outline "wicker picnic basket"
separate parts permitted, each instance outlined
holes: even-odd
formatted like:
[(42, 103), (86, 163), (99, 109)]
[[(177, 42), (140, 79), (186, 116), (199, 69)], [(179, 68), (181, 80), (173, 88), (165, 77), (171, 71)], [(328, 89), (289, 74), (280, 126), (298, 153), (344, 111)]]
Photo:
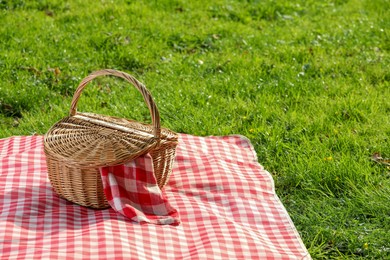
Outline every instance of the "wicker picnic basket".
[[(154, 171), (159, 187), (162, 188), (167, 182), (172, 171), (172, 167), (178, 142), (178, 134), (168, 129), (160, 127), (160, 118), (158, 109), (150, 93), (143, 84), (129, 74), (119, 71), (106, 69), (94, 72), (82, 80), (74, 94), (70, 109), (70, 115), (64, 118), (52, 126), (44, 137), (44, 148), (48, 169), (49, 180), (56, 193), (61, 197), (83, 206), (99, 209), (110, 207), (104, 194), (99, 167), (123, 164), (132, 160), (139, 156), (149, 153), (153, 160)], [(90, 113), (77, 113), (77, 105), (80, 95), (87, 84), (95, 78), (104, 75), (113, 75), (124, 79), (137, 88), (142, 95), (149, 109), (152, 120), (152, 125), (145, 124), (138, 122), (121, 118)]]

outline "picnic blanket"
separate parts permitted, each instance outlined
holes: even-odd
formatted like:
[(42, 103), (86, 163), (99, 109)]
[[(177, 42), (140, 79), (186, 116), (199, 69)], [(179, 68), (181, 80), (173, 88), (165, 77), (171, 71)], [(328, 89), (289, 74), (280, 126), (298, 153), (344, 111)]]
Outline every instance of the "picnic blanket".
[(172, 175), (164, 191), (168, 201), (178, 211), (181, 221), (179, 225), (166, 225), (140, 224), (132, 221), (112, 209), (100, 210), (89, 209), (69, 202), (58, 197), (53, 191), (48, 179), (42, 136), (25, 136), (0, 139), (0, 259), (311, 259), (284, 207), (275, 193), (272, 176), (257, 162), (257, 156), (248, 139), (241, 136), (209, 137), (198, 137), (181, 134)]

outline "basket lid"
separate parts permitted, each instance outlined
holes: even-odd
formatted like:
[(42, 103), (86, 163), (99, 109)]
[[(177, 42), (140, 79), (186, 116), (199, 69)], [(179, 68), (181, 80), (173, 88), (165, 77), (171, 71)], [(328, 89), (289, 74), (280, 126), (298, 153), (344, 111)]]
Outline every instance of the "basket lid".
[(52, 126), (46, 134), (44, 140), (45, 151), (48, 155), (56, 158), (70, 165), (77, 165), (77, 167), (98, 167), (119, 164), (133, 159), (138, 156), (146, 153), (158, 145), (159, 139), (154, 136), (152, 126), (129, 120), (90, 113), (78, 113), (75, 115), (64, 118)]

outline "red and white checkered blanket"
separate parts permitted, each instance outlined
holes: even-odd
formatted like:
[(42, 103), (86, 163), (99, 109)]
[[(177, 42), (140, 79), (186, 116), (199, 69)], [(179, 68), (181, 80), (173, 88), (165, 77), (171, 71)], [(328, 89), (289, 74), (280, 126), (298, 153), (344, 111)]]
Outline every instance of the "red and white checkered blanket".
[(47, 178), (47, 171), (41, 136), (12, 137), (0, 140), (0, 259), (7, 259), (311, 259), (285, 209), (276, 195), (272, 178), (258, 163), (254, 150), (247, 139), (239, 136), (217, 137), (198, 137), (187, 135), (180, 135), (176, 159), (172, 175), (165, 189), (165, 195), (170, 204), (179, 212), (181, 223), (177, 225), (141, 225), (110, 209), (104, 210), (94, 210), (76, 205), (59, 198), (53, 191)]

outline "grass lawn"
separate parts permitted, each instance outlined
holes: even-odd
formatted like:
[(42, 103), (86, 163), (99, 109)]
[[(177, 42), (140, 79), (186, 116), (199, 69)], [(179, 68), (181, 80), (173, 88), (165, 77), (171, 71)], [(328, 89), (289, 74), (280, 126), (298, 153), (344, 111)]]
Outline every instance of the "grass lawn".
[[(153, 95), (161, 113), (163, 125), (177, 132), (203, 136), (214, 135), (242, 134), (250, 138), (258, 154), (259, 161), (274, 176), (277, 192), (294, 222), (306, 246), (314, 259), (390, 259), (390, 163), (378, 157), (390, 158), (390, 0), (316, 0), (190, 1), (109, 1), (102, 0), (44, 1), (0, 0), (0, 138), (16, 135), (44, 134), (53, 123), (68, 114), (73, 92), (81, 79), (94, 70), (110, 68), (126, 71), (145, 83)], [(119, 79), (105, 78), (97, 80), (85, 90), (79, 104), (79, 110), (112, 115), (150, 122), (149, 113), (139, 93)]]

